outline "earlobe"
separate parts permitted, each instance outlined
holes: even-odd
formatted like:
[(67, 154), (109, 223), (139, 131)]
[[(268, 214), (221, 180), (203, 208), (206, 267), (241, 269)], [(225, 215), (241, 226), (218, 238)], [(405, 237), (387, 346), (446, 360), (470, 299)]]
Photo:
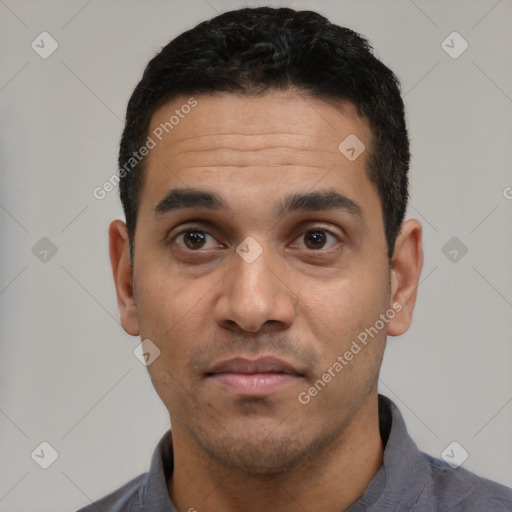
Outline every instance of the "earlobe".
[(129, 334), (135, 336), (139, 335), (139, 324), (133, 286), (133, 268), (130, 261), (128, 233), (125, 223), (119, 220), (115, 220), (110, 224), (109, 231), (109, 247), (110, 257), (114, 281), (116, 289), (117, 301), (120, 313), (121, 324), (124, 330)]
[(402, 334), (409, 328), (416, 299), (419, 280), (423, 264), (422, 233), (422, 226), (416, 219), (406, 220), (402, 225), (402, 229), (396, 241), (392, 260), (391, 281), (391, 305), (397, 305), (393, 308), (399, 313), (388, 324), (388, 335), (397, 336)]

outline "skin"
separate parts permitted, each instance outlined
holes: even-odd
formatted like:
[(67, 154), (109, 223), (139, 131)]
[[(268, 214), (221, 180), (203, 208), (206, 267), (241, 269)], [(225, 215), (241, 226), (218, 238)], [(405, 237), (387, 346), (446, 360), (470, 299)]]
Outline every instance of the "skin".
[[(198, 104), (148, 155), (135, 235), (133, 267), (130, 262), (126, 224), (116, 219), (109, 229), (111, 259), (122, 326), (131, 335), (151, 340), (162, 352), (148, 368), (154, 386), (169, 412), (173, 433), (174, 471), (167, 487), (179, 512), (194, 508), (201, 512), (240, 511), (345, 510), (361, 496), (382, 464), (383, 448), (378, 426), (377, 383), (387, 335), (401, 335), (410, 325), (422, 263), (421, 225), (415, 220), (404, 221), (389, 267), (380, 199), (365, 170), (367, 151), (351, 162), (337, 148), (349, 134), (355, 134), (369, 150), (372, 131), (350, 103), (309, 97), (294, 91), (273, 91), (257, 97), (241, 97), (229, 94), (196, 97)], [(254, 358), (271, 355), (291, 364), (301, 375), (270, 396), (242, 397), (206, 374), (216, 363), (234, 357)], [(299, 403), (298, 394), (309, 389), (349, 348), (360, 332), (374, 324), (396, 302), (403, 308), (308, 404)], [(274, 205), (289, 195), (315, 192), (333, 190), (359, 204), (361, 215), (338, 209), (276, 213)], [(220, 195), (228, 207), (226, 211), (195, 207), (158, 214), (154, 210), (169, 190), (176, 188), (200, 189)], [(158, 109), (152, 119), (149, 133), (189, 99), (181, 96)], [(235, 249), (250, 235), (264, 251), (250, 264)]]

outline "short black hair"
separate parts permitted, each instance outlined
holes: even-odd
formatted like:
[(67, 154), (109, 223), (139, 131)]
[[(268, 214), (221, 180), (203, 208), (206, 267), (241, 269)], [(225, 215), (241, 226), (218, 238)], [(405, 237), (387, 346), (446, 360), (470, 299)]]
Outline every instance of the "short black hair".
[[(132, 158), (146, 142), (152, 116), (159, 107), (178, 96), (225, 92), (248, 96), (260, 95), (269, 90), (297, 90), (318, 98), (347, 100), (356, 106), (358, 114), (368, 121), (373, 137), (367, 156), (367, 171), (369, 179), (375, 185), (381, 201), (388, 254), (390, 261), (405, 214), (408, 196), (409, 143), (399, 82), (394, 73), (373, 55), (373, 49), (366, 38), (348, 28), (338, 26), (316, 12), (280, 8), (260, 7), (229, 11), (201, 23), (170, 41), (148, 64), (128, 103), (125, 127), (121, 138), (119, 157), (120, 195), (126, 219), (132, 263), (134, 252), (134, 240), (140, 191), (143, 184), (145, 158)], [(126, 166), (131, 161), (131, 169)]]

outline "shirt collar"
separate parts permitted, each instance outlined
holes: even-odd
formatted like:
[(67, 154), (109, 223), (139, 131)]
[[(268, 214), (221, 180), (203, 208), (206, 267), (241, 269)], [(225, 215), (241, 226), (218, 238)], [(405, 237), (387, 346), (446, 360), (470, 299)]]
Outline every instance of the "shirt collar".
[(149, 472), (147, 473), (139, 491), (138, 498), (138, 511), (151, 512), (177, 512), (170, 498), (168, 491), (168, 483), (173, 471), (173, 450), (171, 429), (165, 433), (159, 442), (154, 452), (151, 460)]
[[(363, 496), (349, 508), (347, 512), (357, 512), (408, 510), (408, 505), (412, 506), (417, 501), (427, 484), (425, 477), (430, 471), (429, 462), (422, 454), (408, 433), (402, 416), (395, 404), (385, 396), (379, 394), (379, 416), (381, 435), (385, 446), (383, 458), (383, 464), (367, 488)], [(386, 443), (385, 434), (386, 430), (390, 432)]]

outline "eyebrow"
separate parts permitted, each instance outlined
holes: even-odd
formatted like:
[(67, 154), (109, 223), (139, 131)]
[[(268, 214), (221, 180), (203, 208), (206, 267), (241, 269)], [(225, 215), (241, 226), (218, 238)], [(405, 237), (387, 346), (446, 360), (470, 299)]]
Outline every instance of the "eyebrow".
[[(280, 201), (275, 205), (276, 215), (281, 216), (293, 212), (331, 210), (337, 210), (353, 214), (364, 220), (364, 211), (358, 203), (344, 195), (334, 190), (325, 190), (291, 195)], [(169, 191), (154, 209), (154, 213), (159, 216), (179, 210), (194, 208), (202, 208), (214, 211), (229, 211), (228, 205), (220, 195), (205, 190), (186, 188), (174, 188)]]

